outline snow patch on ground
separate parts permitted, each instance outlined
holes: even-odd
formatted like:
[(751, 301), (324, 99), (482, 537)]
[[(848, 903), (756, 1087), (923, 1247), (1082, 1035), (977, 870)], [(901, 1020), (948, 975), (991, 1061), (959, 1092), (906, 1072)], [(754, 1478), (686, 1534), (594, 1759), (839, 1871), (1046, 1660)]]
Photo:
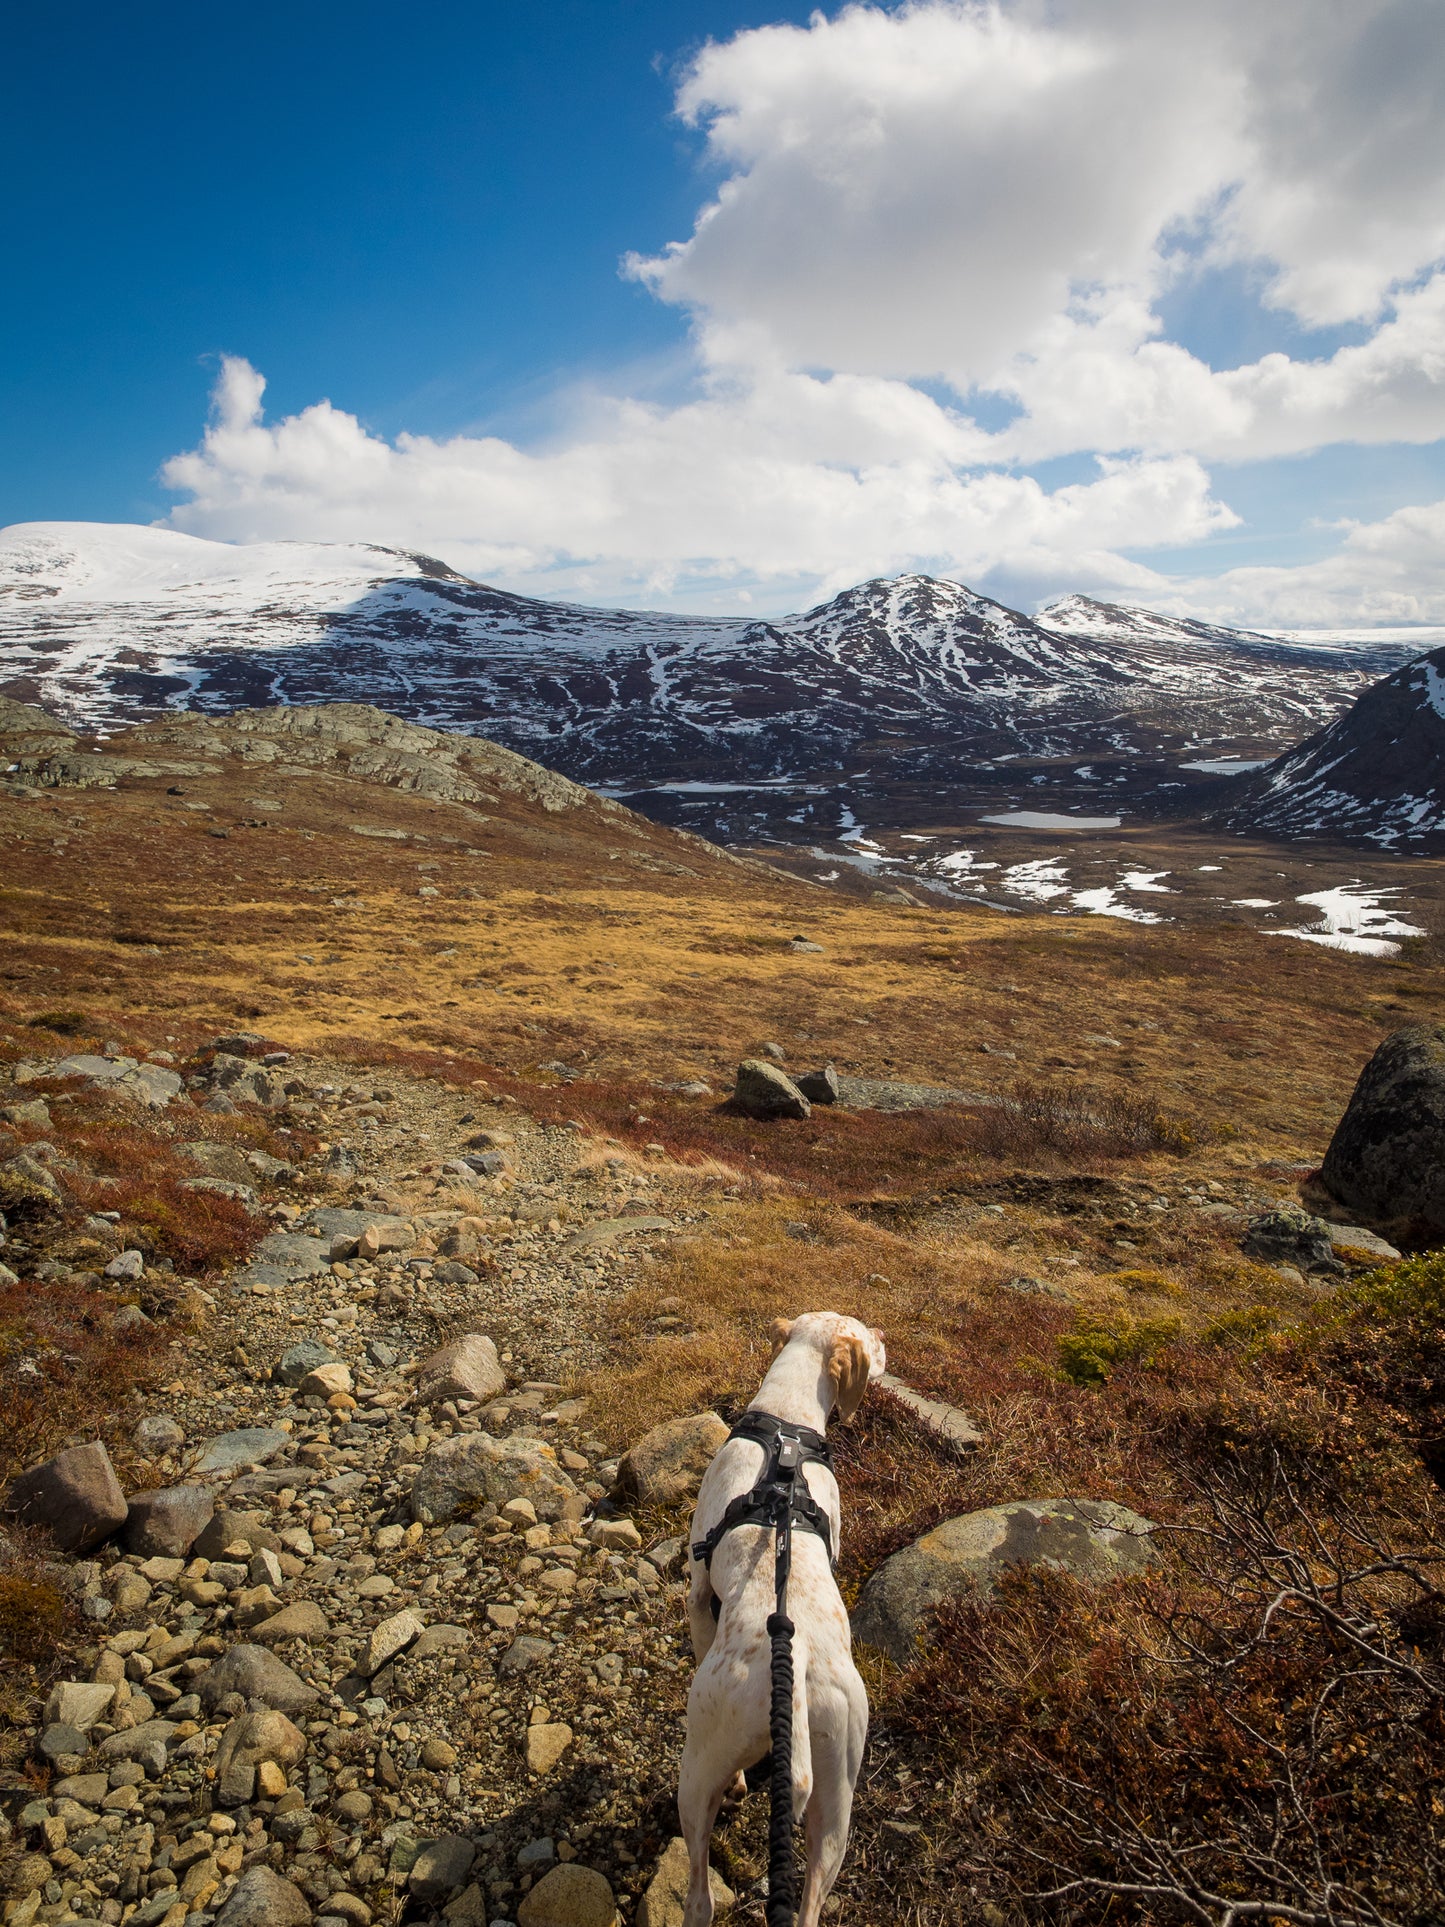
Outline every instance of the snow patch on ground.
[(1120, 827), (1122, 820), (1121, 816), (1095, 817), (1081, 817), (1030, 811), (1015, 811), (982, 816), (979, 820), (984, 824), (1010, 826), (1027, 829), (1064, 830), (1093, 830), (1114, 829)]
[(1337, 950), (1374, 957), (1390, 957), (1398, 954), (1401, 946), (1391, 938), (1425, 935), (1423, 928), (1399, 919), (1385, 904), (1385, 899), (1401, 896), (1400, 889), (1367, 889), (1357, 880), (1351, 883), (1297, 897), (1296, 901), (1320, 911), (1319, 920), (1311, 925), (1269, 933), (1316, 943)]

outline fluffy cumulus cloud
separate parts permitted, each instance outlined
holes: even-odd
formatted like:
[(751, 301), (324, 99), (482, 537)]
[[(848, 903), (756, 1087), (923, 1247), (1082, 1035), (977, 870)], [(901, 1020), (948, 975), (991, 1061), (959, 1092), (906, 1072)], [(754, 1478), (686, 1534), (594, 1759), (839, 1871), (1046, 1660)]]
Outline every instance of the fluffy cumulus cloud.
[[(258, 374), (228, 361), (204, 443), (170, 463), (165, 479), (188, 497), (174, 525), (236, 539), (298, 534), (406, 542), (518, 587), (617, 600), (645, 596), (716, 607), (750, 588), (772, 604), (901, 567), (924, 567), (999, 586), (1149, 593), (1162, 583), (1139, 557), (1201, 541), (1235, 521), (1205, 463), (1267, 460), (1342, 442), (1430, 442), (1445, 436), (1445, 64), (1440, 58), (1438, 0), (930, 0), (905, 7), (858, 6), (706, 46), (682, 81), (676, 106), (702, 137), (718, 183), (688, 236), (624, 269), (689, 316), (697, 360), (696, 396), (670, 408), (593, 395), (556, 442), (535, 452), (489, 437), (379, 439), (328, 402), (267, 425)], [(1214, 366), (1164, 328), (1212, 275), (1247, 285), (1292, 341), (1319, 347)], [(1319, 589), (1337, 619), (1354, 569), (1357, 619), (1381, 620), (1424, 584), (1419, 543), (1346, 529)], [(1310, 591), (1305, 571), (1234, 571), (1243, 618)], [(1056, 457), (1090, 457), (1068, 485), (1047, 487), (1026, 470)]]

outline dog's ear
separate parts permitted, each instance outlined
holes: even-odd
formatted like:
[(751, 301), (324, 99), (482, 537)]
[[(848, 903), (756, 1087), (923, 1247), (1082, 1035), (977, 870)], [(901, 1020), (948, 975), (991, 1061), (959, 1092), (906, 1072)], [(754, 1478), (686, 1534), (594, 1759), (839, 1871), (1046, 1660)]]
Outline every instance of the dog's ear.
[(854, 1333), (844, 1331), (837, 1334), (832, 1341), (828, 1364), (828, 1373), (834, 1387), (835, 1405), (841, 1420), (850, 1421), (861, 1402), (869, 1378), (870, 1362), (863, 1341)]
[(770, 1335), (772, 1343), (772, 1355), (775, 1359), (788, 1342), (793, 1329), (793, 1322), (780, 1317), (771, 1322)]

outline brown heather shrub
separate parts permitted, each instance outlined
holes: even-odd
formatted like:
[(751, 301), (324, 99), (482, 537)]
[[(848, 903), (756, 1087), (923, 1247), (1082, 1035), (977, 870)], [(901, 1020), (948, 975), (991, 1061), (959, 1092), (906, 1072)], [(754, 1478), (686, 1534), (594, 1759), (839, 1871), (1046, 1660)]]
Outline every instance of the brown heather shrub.
[(1181, 1156), (1195, 1148), (1200, 1135), (1198, 1126), (1130, 1090), (1095, 1088), (1074, 1082), (1021, 1079), (992, 1106), (980, 1111), (973, 1122), (972, 1144), (982, 1154), (998, 1160), (1026, 1160), (1047, 1152), (1077, 1160), (1119, 1159), (1158, 1151)]

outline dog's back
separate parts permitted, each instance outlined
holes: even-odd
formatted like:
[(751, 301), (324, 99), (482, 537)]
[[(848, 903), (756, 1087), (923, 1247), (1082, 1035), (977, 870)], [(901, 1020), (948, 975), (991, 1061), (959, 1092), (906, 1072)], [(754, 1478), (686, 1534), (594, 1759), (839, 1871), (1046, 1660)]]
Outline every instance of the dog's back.
[[(767, 1622), (775, 1607), (775, 1534), (763, 1525), (742, 1523), (724, 1532), (707, 1563), (694, 1560), (689, 1593), (689, 1616), (698, 1669), (691, 1687), (679, 1805), (692, 1868), (685, 1927), (707, 1927), (713, 1915), (706, 1870), (708, 1841), (721, 1799), (769, 1750), (771, 1671)], [(841, 1520), (837, 1482), (827, 1464), (808, 1462), (799, 1473), (827, 1523), (828, 1542), (812, 1530), (793, 1531), (786, 1609), (793, 1624), (792, 1788), (794, 1812), (807, 1814), (808, 1868), (799, 1917), (800, 1927), (814, 1927), (841, 1863), (867, 1724), (866, 1694), (852, 1659), (850, 1626), (828, 1554), (838, 1549)], [(821, 1434), (834, 1405), (851, 1417), (869, 1375), (885, 1368), (881, 1337), (852, 1320), (825, 1312), (775, 1327), (775, 1360), (750, 1408), (788, 1424)], [(750, 1438), (731, 1438), (717, 1453), (701, 1484), (690, 1543), (700, 1545), (721, 1521), (730, 1503), (753, 1488), (766, 1460), (765, 1448)]]

